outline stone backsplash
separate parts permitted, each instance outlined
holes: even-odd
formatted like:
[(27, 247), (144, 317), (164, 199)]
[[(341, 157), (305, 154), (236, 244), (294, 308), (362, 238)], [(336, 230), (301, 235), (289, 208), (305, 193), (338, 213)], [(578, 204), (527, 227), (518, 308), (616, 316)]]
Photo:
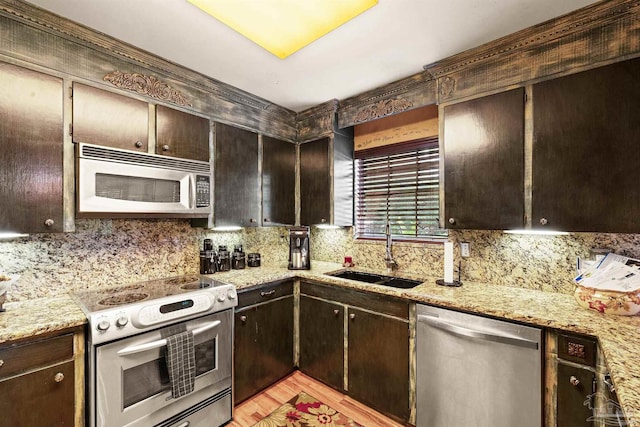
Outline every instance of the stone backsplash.
[(169, 276), (197, 273), (199, 269), (199, 251), (205, 238), (212, 238), (214, 246), (227, 245), (231, 251), (235, 245), (243, 244), (245, 252), (261, 252), (263, 265), (276, 266), (286, 266), (288, 255), (288, 244), (279, 237), (288, 235), (284, 227), (245, 229), (235, 232), (216, 232), (191, 227), (189, 222), (184, 220), (76, 220), (76, 231), (72, 233), (36, 234), (9, 241), (0, 241), (0, 269), (11, 275), (17, 274), (21, 277), (8, 293), (8, 301), (15, 301), (45, 297), (53, 297), (75, 290), (101, 286), (116, 285)]
[[(640, 258), (640, 234), (577, 233), (563, 236), (551, 236), (506, 234), (500, 231), (450, 230), (448, 241), (454, 242), (455, 274), (461, 269), (460, 276), (462, 281), (480, 282), (569, 294), (575, 291), (573, 279), (575, 275), (577, 257), (588, 259), (590, 248), (608, 248), (617, 253), (635, 258)], [(312, 233), (311, 258), (325, 261), (342, 262), (345, 255), (350, 255), (358, 266), (365, 268), (384, 269), (385, 241), (361, 240), (354, 241), (352, 227), (334, 230), (314, 229)], [(398, 273), (405, 272), (431, 278), (443, 276), (443, 245), (438, 243), (393, 242), (393, 257), (398, 262)], [(459, 242), (470, 242), (470, 257), (462, 259), (459, 255)]]
[[(211, 238), (215, 247), (225, 244), (231, 251), (235, 245), (242, 244), (246, 253), (260, 252), (264, 266), (285, 267), (288, 259), (288, 233), (286, 227), (250, 228), (232, 232), (219, 232), (194, 228), (185, 220), (77, 220), (75, 233), (38, 234), (0, 243), (0, 269), (10, 274), (18, 274), (22, 276), (7, 295), (10, 301), (56, 296), (75, 290), (98, 286), (115, 285), (162, 277), (199, 272), (199, 252), (204, 238)], [(573, 293), (576, 257), (588, 257), (590, 247), (609, 248), (621, 254), (640, 259), (640, 234), (616, 234), (582, 233), (554, 237), (511, 235), (496, 231), (450, 231), (449, 241), (470, 243), (471, 254), (470, 258), (460, 258), (457, 243), (455, 247), (455, 266), (461, 265), (461, 280), (566, 293)], [(342, 262), (346, 255), (352, 256), (357, 266), (374, 269), (384, 269), (385, 246), (383, 241), (354, 240), (352, 227), (330, 230), (312, 228), (310, 253), (312, 260)], [(398, 264), (398, 273), (406, 272), (427, 278), (441, 277), (443, 268), (443, 244), (394, 242), (393, 254)]]

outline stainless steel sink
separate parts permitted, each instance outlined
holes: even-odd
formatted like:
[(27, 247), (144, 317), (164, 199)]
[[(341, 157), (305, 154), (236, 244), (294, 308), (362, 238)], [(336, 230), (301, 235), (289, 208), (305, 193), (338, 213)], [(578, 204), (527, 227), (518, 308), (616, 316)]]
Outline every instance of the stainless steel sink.
[(398, 288), (408, 289), (416, 286), (423, 282), (415, 280), (389, 276), (375, 274), (349, 270), (342, 271), (331, 273), (327, 273), (327, 275), (340, 278), (362, 282)]

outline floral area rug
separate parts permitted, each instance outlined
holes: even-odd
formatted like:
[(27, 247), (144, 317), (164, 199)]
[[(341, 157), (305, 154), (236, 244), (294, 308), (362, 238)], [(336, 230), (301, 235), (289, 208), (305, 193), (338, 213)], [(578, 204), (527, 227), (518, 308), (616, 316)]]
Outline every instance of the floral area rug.
[(277, 409), (268, 416), (251, 427), (337, 427), (341, 426), (356, 427), (364, 427), (350, 419), (313, 397), (303, 392), (302, 392)]

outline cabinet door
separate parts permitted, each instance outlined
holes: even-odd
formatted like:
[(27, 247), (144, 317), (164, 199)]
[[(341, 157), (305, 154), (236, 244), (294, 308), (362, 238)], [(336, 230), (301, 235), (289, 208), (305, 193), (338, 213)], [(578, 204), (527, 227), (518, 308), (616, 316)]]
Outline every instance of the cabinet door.
[(323, 382), (339, 390), (344, 390), (344, 305), (327, 302), (312, 298), (301, 296), (300, 300), (299, 345), (300, 349), (299, 360), (299, 366), (302, 371), (310, 376)]
[(238, 311), (235, 315), (234, 366), (234, 400), (236, 404), (252, 396), (292, 372), (294, 368), (293, 359), (293, 296), (284, 298)]
[(401, 420), (408, 420), (409, 414), (409, 332), (408, 323), (387, 317), (353, 308), (349, 308), (348, 341), (348, 391), (349, 395), (360, 401), (385, 414)]
[(38, 427), (43, 426), (74, 426), (74, 402), (74, 362), (71, 361), (44, 369), (35, 371), (9, 379), (0, 382), (0, 408), (1, 420), (0, 424), (8, 426)]
[(533, 85), (533, 121), (534, 131), (533, 154), (532, 223), (540, 228), (540, 219), (546, 219), (547, 226), (557, 230), (636, 233), (640, 231), (640, 186), (640, 150), (640, 79), (640, 59), (633, 59)]
[(203, 161), (210, 161), (209, 144), (209, 135), (210, 127), (208, 119), (183, 112), (165, 106), (157, 105), (156, 108), (157, 146), (156, 150), (157, 154)]
[(73, 83), (73, 141), (101, 145), (130, 150), (147, 152), (149, 132), (149, 108), (146, 102), (118, 94), (77, 83)]
[(322, 138), (322, 139), (300, 145), (300, 225), (312, 225), (330, 222), (331, 200), (331, 187), (329, 153), (329, 138)]
[(0, 62), (0, 148), (0, 200), (0, 231), (29, 232), (63, 232), (63, 84), (61, 79), (30, 70)]
[(524, 88), (505, 92), (444, 107), (444, 138), (443, 142), (444, 168), (444, 219), (446, 227), (461, 229), (507, 229), (522, 228), (524, 224)]
[(269, 225), (282, 224), (291, 225), (295, 224), (295, 163), (296, 157), (295, 144), (269, 137), (263, 135), (262, 180), (262, 193), (263, 225)]
[(558, 427), (589, 427), (594, 425), (594, 421), (588, 419), (593, 416), (592, 410), (584, 403), (593, 392), (593, 382), (595, 377), (592, 371), (582, 368), (558, 363), (557, 394), (557, 423)]
[(258, 226), (260, 217), (260, 190), (258, 168), (258, 143), (257, 134), (252, 132), (227, 125), (216, 123), (215, 128), (215, 143), (214, 192), (215, 196), (214, 207), (215, 226)]

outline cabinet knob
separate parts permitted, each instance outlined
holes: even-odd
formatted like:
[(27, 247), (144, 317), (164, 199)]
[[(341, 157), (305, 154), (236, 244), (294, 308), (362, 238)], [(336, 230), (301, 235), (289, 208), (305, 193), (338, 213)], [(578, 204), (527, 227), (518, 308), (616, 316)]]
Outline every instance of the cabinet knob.
[(338, 309), (334, 309), (333, 312), (336, 317), (338, 315), (340, 311)]
[(267, 223), (271, 221), (270, 220), (269, 218), (264, 218), (263, 221)]
[(0, 358), (0, 366), (1, 368), (4, 364), (4, 360), (1, 360)]
[(252, 218), (250, 218), (249, 221), (251, 223), (255, 223), (256, 221), (256, 219)]
[(140, 148), (144, 145), (143, 144), (141, 141), (136, 141), (135, 143), (135, 147)]
[(44, 221), (44, 225), (47, 227), (51, 227), (55, 224), (54, 220), (49, 218)]
[(355, 313), (351, 313), (350, 315), (349, 313), (349, 318), (352, 320), (356, 318), (356, 314)]
[(321, 220), (321, 224), (322, 222), (323, 224), (327, 222), (328, 221), (324, 218), (322, 218)]
[(241, 322), (244, 323), (246, 322), (247, 318), (247, 316), (244, 316), (244, 315), (240, 317)]
[(453, 218), (449, 218), (448, 221), (450, 224), (455, 224), (456, 220)]
[(576, 376), (571, 376), (569, 381), (572, 386), (576, 387), (580, 384), (580, 380), (575, 377)]
[(543, 226), (548, 224), (548, 220), (545, 218), (541, 218), (539, 222), (540, 222), (541, 226), (542, 224)]
[(163, 145), (162, 148), (163, 151), (169, 151), (170, 148), (169, 145)]
[(55, 382), (58, 383), (62, 382), (64, 379), (64, 374), (60, 372), (59, 372), (55, 374), (54, 379)]

